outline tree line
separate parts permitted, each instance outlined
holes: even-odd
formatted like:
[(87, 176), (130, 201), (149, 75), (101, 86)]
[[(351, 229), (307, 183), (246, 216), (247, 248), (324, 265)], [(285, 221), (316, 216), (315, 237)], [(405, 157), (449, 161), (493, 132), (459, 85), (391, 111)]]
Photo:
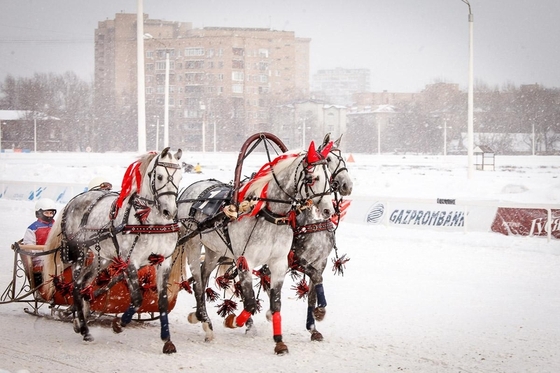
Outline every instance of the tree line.
[[(0, 110), (28, 110), (59, 119), (49, 123), (57, 134), (58, 150), (69, 151), (84, 151), (89, 147), (96, 151), (119, 151), (136, 149), (136, 106), (132, 99), (121, 107), (117, 107), (104, 97), (95, 97), (94, 85), (83, 80), (71, 71), (63, 74), (38, 73), (30, 77), (15, 77), (8, 75), (0, 85)], [(501, 89), (491, 88), (480, 82), (475, 85), (474, 128), (478, 142), (487, 145), (500, 154), (516, 153), (516, 145), (511, 134), (517, 134), (518, 140), (531, 148), (535, 139), (535, 152), (541, 154), (550, 154), (560, 151), (560, 89), (544, 87), (536, 84), (517, 87), (512, 84), (504, 85)], [(383, 129), (382, 142), (382, 152), (441, 153), (444, 134), (447, 140), (446, 148), (451, 153), (465, 151), (464, 136), (467, 131), (467, 106), (466, 93), (456, 89), (440, 89), (448, 84), (434, 84), (408, 101), (395, 104), (395, 114)], [(352, 149), (353, 152), (376, 152), (372, 144), (377, 144), (375, 127), (368, 118), (353, 118), (354, 121), (369, 121), (369, 134), (361, 132), (368, 128), (366, 122), (356, 134), (348, 133), (347, 137), (359, 139), (370, 146), (363, 149)], [(266, 130), (276, 132), (294, 126), (293, 118), (286, 118), (287, 123), (279, 123), (277, 106), (283, 104), (270, 99), (265, 110), (268, 114)], [(227, 113), (212, 113), (213, 117), (228, 120), (234, 117), (240, 128), (244, 128), (242, 116), (231, 116), (232, 108), (226, 108)], [(146, 113), (150, 118), (147, 122), (154, 121), (156, 109), (148, 105)], [(170, 127), (180, 127), (180, 119), (171, 116)], [(148, 127), (148, 138), (154, 137), (155, 126)], [(219, 111), (221, 106), (213, 104), (212, 112)], [(218, 124), (219, 130), (226, 124)]]

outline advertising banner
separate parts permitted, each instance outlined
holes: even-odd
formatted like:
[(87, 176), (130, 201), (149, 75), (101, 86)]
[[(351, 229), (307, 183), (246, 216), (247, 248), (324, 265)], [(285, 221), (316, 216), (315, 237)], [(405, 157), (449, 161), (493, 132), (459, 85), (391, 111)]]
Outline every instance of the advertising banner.
[(550, 223), (548, 220), (548, 214), (546, 209), (518, 208), (498, 208), (494, 221), (491, 226), (491, 230), (506, 235), (537, 236), (547, 236), (550, 230), (552, 238), (560, 239), (560, 209), (551, 209), (552, 217)]

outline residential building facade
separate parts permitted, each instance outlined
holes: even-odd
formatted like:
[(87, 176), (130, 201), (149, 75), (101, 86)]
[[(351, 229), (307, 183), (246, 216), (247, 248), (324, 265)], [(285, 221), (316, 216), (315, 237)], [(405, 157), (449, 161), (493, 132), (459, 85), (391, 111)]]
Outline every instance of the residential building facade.
[[(309, 97), (309, 49), (310, 39), (296, 37), (294, 32), (273, 30), (264, 28), (242, 28), (208, 27), (194, 30), (191, 23), (154, 20), (144, 14), (144, 46), (146, 113), (148, 148), (153, 148), (155, 136), (163, 132), (158, 126), (163, 125), (166, 66), (166, 57), (169, 53), (169, 145), (187, 150), (238, 150), (245, 139), (255, 132), (271, 129), (269, 122), (270, 108), (284, 102)], [(119, 13), (114, 20), (100, 21), (95, 33), (95, 89), (97, 106), (133, 113), (137, 100), (136, 14)], [(129, 142), (133, 143), (136, 123), (136, 118), (127, 125)], [(104, 113), (97, 115), (101, 121)], [(135, 142), (129, 148), (136, 148)]]

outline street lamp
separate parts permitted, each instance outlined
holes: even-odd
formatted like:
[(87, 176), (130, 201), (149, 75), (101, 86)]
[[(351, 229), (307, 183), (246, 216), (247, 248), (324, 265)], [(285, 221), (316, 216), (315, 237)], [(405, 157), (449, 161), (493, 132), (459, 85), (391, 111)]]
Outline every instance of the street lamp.
[(143, 6), (143, 0), (137, 0), (137, 91), (138, 101), (137, 105), (138, 117), (138, 153), (146, 153), (146, 135), (145, 90), (144, 58), (144, 48), (143, 25), (144, 21)]
[(162, 45), (164, 48), (166, 56), (165, 65), (165, 72), (164, 95), (164, 137), (163, 142), (164, 148), (169, 147), (169, 86), (170, 64), (170, 57), (169, 50), (165, 44), (148, 33), (144, 34), (144, 39), (150, 39), (155, 41)]
[(155, 115), (156, 121), (156, 144), (155, 148), (156, 152), (159, 152), (159, 115)]
[(473, 122), (473, 23), (474, 25), (473, 15), (471, 11), (471, 6), (468, 0), (460, 0), (468, 5), (469, 15), (468, 14), (469, 30), (469, 52), (468, 75), (468, 146), (468, 179), (472, 179), (473, 169), (473, 151), (474, 145)]

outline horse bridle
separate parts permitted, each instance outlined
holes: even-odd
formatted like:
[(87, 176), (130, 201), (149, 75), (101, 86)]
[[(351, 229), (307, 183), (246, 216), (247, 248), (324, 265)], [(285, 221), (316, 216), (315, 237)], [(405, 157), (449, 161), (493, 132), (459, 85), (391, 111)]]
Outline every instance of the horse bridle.
[[(166, 195), (172, 195), (176, 199), (178, 195), (179, 185), (175, 185), (174, 177), (176, 172), (181, 169), (180, 165), (169, 162), (165, 162), (160, 160), (160, 155), (158, 154), (148, 175), (150, 178), (150, 185), (151, 191), (154, 197), (153, 201), (148, 199), (144, 197), (138, 197), (146, 202), (154, 204), (156, 208), (159, 212), (160, 206), (159, 198)], [(166, 170), (167, 176), (167, 180), (165, 184), (159, 188), (156, 188), (155, 181), (156, 183), (155, 170), (158, 166), (162, 167)], [(170, 182), (173, 186), (175, 191), (167, 191), (160, 193), (160, 191), (166, 188)], [(169, 169), (173, 169), (172, 173)]]

